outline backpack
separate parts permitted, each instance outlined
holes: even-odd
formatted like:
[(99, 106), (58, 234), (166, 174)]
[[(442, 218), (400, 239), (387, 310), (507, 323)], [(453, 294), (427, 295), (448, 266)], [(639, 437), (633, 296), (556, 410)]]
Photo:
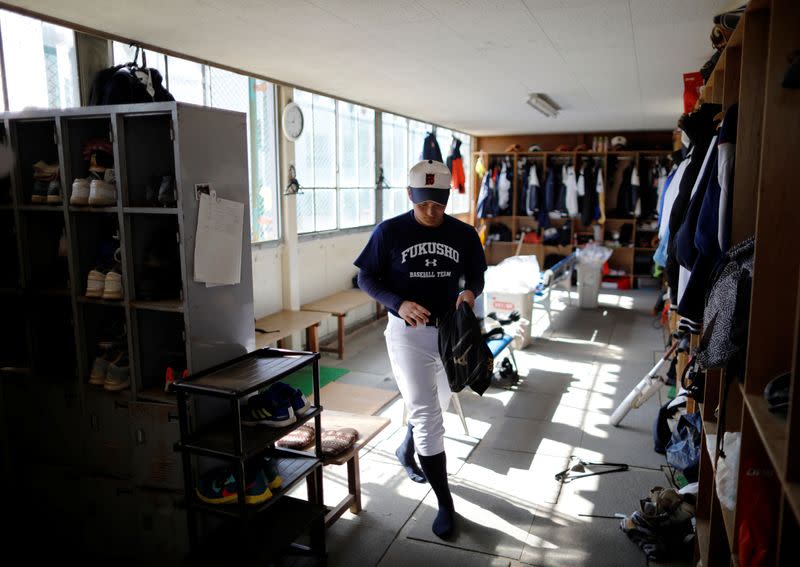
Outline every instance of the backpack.
[(147, 68), (145, 55), (142, 49), (142, 66), (140, 67), (137, 62), (139, 51), (138, 47), (133, 62), (115, 66), (99, 71), (96, 75), (90, 90), (89, 105), (130, 104), (152, 102), (163, 102), (176, 100), (163, 85), (163, 80), (159, 70)]
[(494, 359), (483, 335), (480, 324), (472, 309), (466, 302), (462, 302), (457, 309), (448, 314), (438, 329), (438, 344), (439, 352), (448, 380), (452, 392), (459, 392), (468, 386), (481, 396), (489, 386), (493, 375)]

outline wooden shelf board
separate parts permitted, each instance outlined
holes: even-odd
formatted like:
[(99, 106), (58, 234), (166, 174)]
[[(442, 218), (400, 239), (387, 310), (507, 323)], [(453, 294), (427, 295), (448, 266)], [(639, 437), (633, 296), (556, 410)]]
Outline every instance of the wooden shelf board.
[(786, 445), (788, 432), (787, 421), (776, 416), (769, 412), (766, 402), (760, 394), (745, 394), (745, 401), (749, 409), (754, 423), (768, 455), (777, 474), (781, 477), (786, 469), (787, 449)]
[(638, 251), (653, 251), (653, 252), (657, 250), (657, 248), (645, 247), (635, 247), (635, 250)]
[(129, 214), (142, 214), (165, 215), (177, 215), (178, 210), (177, 207), (139, 207), (133, 206), (135, 207), (123, 207), (123, 212)]
[(696, 518), (696, 528), (697, 542), (703, 564), (704, 565), (708, 565), (708, 552), (710, 544), (710, 528), (709, 521), (706, 519)]
[(736, 27), (733, 33), (729, 39), (726, 45), (726, 49), (729, 47), (741, 46), (743, 39), (744, 27), (743, 23), (745, 18), (740, 18), (739, 22)]
[(720, 503), (720, 507), (725, 528), (727, 534), (728, 544), (732, 551), (735, 540), (735, 512), (728, 509)]
[(183, 300), (177, 299), (168, 299), (166, 300), (137, 300), (131, 301), (131, 307), (138, 309), (147, 310), (167, 312), (183, 312), (184, 308)]

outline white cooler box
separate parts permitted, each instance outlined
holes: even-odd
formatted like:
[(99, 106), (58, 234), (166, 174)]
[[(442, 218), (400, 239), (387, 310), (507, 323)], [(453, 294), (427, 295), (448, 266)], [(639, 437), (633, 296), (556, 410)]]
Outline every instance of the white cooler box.
[[(518, 311), (524, 319), (530, 322), (532, 319), (533, 303), (534, 292), (522, 293), (515, 293), (484, 291), (484, 310), (485, 314), (495, 312), (499, 317), (503, 318), (513, 311)], [(519, 348), (524, 348), (531, 343), (530, 328), (530, 323), (526, 325), (524, 338)]]

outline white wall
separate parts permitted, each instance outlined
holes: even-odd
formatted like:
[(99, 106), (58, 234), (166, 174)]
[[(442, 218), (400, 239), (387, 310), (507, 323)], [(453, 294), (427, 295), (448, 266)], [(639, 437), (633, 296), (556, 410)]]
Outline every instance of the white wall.
[[(353, 262), (361, 251), (369, 238), (371, 232), (360, 232), (341, 236), (311, 240), (300, 243), (298, 252), (300, 297), (301, 304), (316, 300), (336, 292), (352, 288), (352, 277), (358, 272)], [(375, 312), (374, 306), (366, 306), (349, 313), (346, 319), (348, 326), (373, 316)], [(336, 320), (332, 316), (320, 326), (320, 337), (336, 331)]]
[[(310, 240), (299, 244), (298, 252), (300, 305), (352, 287), (352, 278), (357, 272), (353, 262), (369, 239), (370, 231), (334, 237)], [(259, 318), (284, 309), (282, 256), (284, 252), (284, 246), (258, 248), (254, 246), (252, 250), (254, 305), (255, 318)], [(357, 309), (347, 315), (346, 322), (348, 327), (375, 316), (374, 306), (370, 305)], [(335, 317), (331, 317), (321, 324), (318, 334), (322, 337), (336, 332), (337, 325)], [(297, 335), (292, 340), (297, 346), (304, 337)]]
[(258, 248), (258, 246), (252, 246), (253, 281), (254, 305), (254, 314), (256, 319), (283, 309), (283, 274), (281, 257), (283, 252), (283, 246)]

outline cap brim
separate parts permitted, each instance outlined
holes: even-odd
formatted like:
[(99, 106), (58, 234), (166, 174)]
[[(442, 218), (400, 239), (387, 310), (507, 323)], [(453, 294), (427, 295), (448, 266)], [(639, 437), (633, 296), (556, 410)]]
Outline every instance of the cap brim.
[(411, 187), (411, 199), (416, 205), (426, 201), (433, 201), (442, 205), (446, 205), (449, 198), (449, 190), (445, 189), (419, 188), (415, 188)]

